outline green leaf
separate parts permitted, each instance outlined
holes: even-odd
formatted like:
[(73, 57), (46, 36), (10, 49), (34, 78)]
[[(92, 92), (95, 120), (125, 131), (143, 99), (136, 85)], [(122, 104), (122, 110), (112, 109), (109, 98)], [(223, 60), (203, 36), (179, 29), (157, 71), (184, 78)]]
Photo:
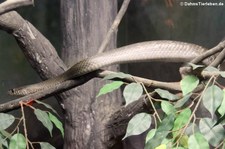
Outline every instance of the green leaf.
[(13, 135), (10, 140), (9, 147), (9, 149), (26, 149), (26, 140), (24, 136), (22, 134), (18, 133), (18, 134)]
[(221, 77), (225, 78), (225, 72), (224, 71), (220, 71), (220, 70), (214, 67), (210, 66), (209, 66), (204, 69), (205, 71), (214, 72), (220, 74)]
[(58, 119), (57, 117), (53, 115), (49, 112), (48, 111), (49, 117), (49, 118), (60, 131), (63, 137), (64, 137), (64, 129), (62, 124)]
[(51, 110), (56, 114), (59, 115), (56, 110), (53, 109), (50, 105), (45, 103), (38, 100), (35, 100), (35, 102), (38, 102), (36, 103), (41, 104), (47, 108)]
[(8, 147), (8, 143), (5, 137), (4, 139), (2, 135), (0, 135), (0, 145), (1, 145), (0, 149), (2, 148), (3, 149), (2, 145), (6, 147), (7, 149)]
[(13, 135), (5, 130), (0, 130), (1, 135), (7, 138), (11, 138), (12, 136)]
[(189, 135), (188, 136), (192, 135), (197, 132), (201, 132), (200, 131), (198, 127), (195, 123), (190, 123), (185, 131), (185, 134)]
[(175, 147), (173, 148), (171, 149), (186, 149), (188, 148), (180, 147)]
[(161, 103), (161, 107), (164, 112), (168, 115), (176, 112), (176, 110), (172, 104), (171, 104), (167, 101), (162, 101)]
[(170, 149), (172, 148), (173, 144), (173, 140), (172, 139), (164, 138), (162, 142), (160, 143), (162, 144), (166, 144), (167, 148)]
[(173, 94), (166, 90), (160, 89), (155, 89), (155, 92), (157, 92), (157, 94), (161, 97), (165, 99), (171, 100), (175, 100), (179, 99), (179, 97)]
[(151, 139), (152, 139), (156, 132), (156, 129), (152, 129), (147, 133), (145, 143), (146, 143)]
[(166, 144), (162, 144), (157, 147), (154, 149), (167, 149), (167, 148)]
[(40, 145), (41, 149), (57, 149), (55, 147), (50, 144), (46, 142), (40, 142)]
[(223, 97), (222, 102), (219, 108), (218, 109), (219, 114), (222, 116), (225, 114), (225, 88), (223, 91)]
[(218, 72), (220, 71), (216, 68), (211, 66), (207, 66), (204, 70), (206, 71), (213, 72)]
[(219, 118), (216, 123), (215, 125), (219, 124), (220, 122), (221, 125), (225, 125), (225, 115), (224, 115), (220, 117)]
[(188, 75), (186, 76), (182, 79), (180, 83), (181, 87), (181, 88), (183, 95), (184, 96), (191, 92), (198, 86), (199, 82), (199, 80), (196, 76), (192, 75)]
[(191, 95), (192, 94), (188, 94), (186, 95), (182, 98), (183, 99), (178, 100), (174, 106), (176, 108), (180, 108), (181, 107), (190, 99)]
[(207, 141), (201, 133), (196, 133), (194, 134), (189, 137), (188, 144), (189, 149), (209, 149), (209, 145)]
[(158, 128), (157, 131), (158, 132), (168, 131), (168, 132), (173, 128), (174, 124), (174, 114), (171, 114), (169, 115), (163, 119)]
[(108, 80), (116, 78), (120, 78), (121, 79), (125, 78), (129, 78), (133, 77), (129, 74), (127, 74), (120, 72), (116, 73), (113, 73), (108, 75), (103, 78), (103, 80)]
[(182, 135), (179, 141), (180, 146), (182, 146), (186, 148), (188, 148), (188, 139), (189, 139), (187, 135)]
[(125, 97), (126, 105), (127, 105), (132, 102), (139, 99), (141, 96), (143, 92), (143, 89), (140, 83), (133, 83), (126, 85), (126, 86), (123, 92), (124, 99)]
[(225, 132), (223, 126), (221, 124), (215, 125), (216, 121), (209, 118), (202, 118), (199, 123), (199, 127), (200, 131), (204, 136), (207, 141), (213, 146), (215, 147), (215, 146), (219, 145), (222, 140), (223, 140), (225, 136)]
[(159, 126), (159, 128), (157, 129), (155, 134), (152, 139), (149, 140), (145, 146), (145, 149), (154, 149), (158, 146), (159, 146), (169, 133), (170, 131), (173, 127), (174, 119), (174, 115), (172, 114), (170, 115), (169, 115), (163, 119)]
[(11, 125), (13, 125), (11, 124), (15, 121), (15, 117), (13, 115), (2, 113), (0, 113), (0, 130), (6, 129), (7, 128)]
[(173, 136), (175, 137), (179, 134), (179, 130), (186, 125), (187, 125), (187, 121), (188, 122), (191, 115), (191, 110), (188, 108), (187, 108), (181, 112), (176, 118), (174, 124), (173, 132)]
[(219, 71), (220, 76), (224, 78), (225, 78), (225, 72), (223, 71)]
[(47, 112), (37, 109), (36, 110), (35, 108), (34, 113), (39, 121), (48, 129), (51, 136), (52, 136), (52, 133), (53, 125), (47, 113)]
[(222, 149), (225, 149), (225, 139), (223, 143)]
[(100, 90), (100, 91), (97, 96), (98, 97), (102, 95), (106, 94), (113, 91), (117, 89), (122, 85), (123, 85), (123, 82), (121, 81), (112, 81), (114, 82), (104, 85)]
[(198, 65), (191, 63), (187, 63), (191, 66), (192, 66), (193, 71), (194, 70), (198, 68), (203, 68), (205, 66), (203, 65)]
[(123, 139), (124, 139), (132, 135), (137, 135), (142, 133), (148, 129), (150, 127), (151, 123), (151, 116), (148, 114), (144, 113), (140, 113), (136, 115), (129, 121), (126, 132), (126, 134)]
[(223, 92), (218, 86), (214, 85), (213, 85), (209, 87), (208, 87), (204, 93), (203, 98), (203, 104), (206, 109), (210, 112), (212, 117), (213, 117), (216, 110), (220, 105), (223, 99)]

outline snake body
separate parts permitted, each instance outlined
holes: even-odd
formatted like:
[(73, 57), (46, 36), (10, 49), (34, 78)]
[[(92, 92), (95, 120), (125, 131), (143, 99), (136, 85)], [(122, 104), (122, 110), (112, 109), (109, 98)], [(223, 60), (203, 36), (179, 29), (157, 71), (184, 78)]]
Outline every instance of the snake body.
[(158, 41), (151, 41), (139, 43), (134, 44), (122, 47), (90, 57), (83, 60), (79, 62), (74, 65), (64, 73), (54, 78), (35, 84), (12, 89), (9, 92), (9, 94), (14, 95), (22, 95), (22, 96), (53, 87), (58, 84), (66, 80), (72, 79), (86, 74), (99, 69), (105, 66), (108, 66), (113, 64), (117, 64), (133, 62), (149, 62), (153, 61), (172, 62), (187, 62), (198, 56), (203, 53), (206, 49), (200, 46), (193, 44), (183, 42), (163, 40)]

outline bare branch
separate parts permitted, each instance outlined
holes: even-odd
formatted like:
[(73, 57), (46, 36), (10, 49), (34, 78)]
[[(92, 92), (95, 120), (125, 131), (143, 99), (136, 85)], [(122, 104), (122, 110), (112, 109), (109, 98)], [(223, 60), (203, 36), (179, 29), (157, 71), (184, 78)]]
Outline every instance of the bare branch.
[(106, 48), (113, 33), (113, 32), (117, 31), (118, 27), (118, 26), (120, 23), (127, 9), (130, 2), (130, 0), (124, 0), (124, 1), (119, 12), (116, 17), (112, 25), (107, 33), (107, 34), (102, 43), (98, 51), (98, 53), (102, 53)]
[(195, 64), (200, 62), (208, 57), (209, 57), (221, 51), (225, 46), (225, 40), (223, 41), (222, 41), (216, 46), (212, 48), (206, 52), (192, 60), (192, 61), (190, 62)]
[[(127, 78), (119, 79), (125, 82), (131, 83), (132, 82), (142, 82), (146, 87), (157, 88), (161, 88), (169, 90), (177, 91), (181, 91), (181, 89), (179, 83), (180, 82), (164, 82), (153, 80), (148, 79), (135, 76), (132, 76), (132, 78)], [(103, 78), (108, 75), (111, 74), (116, 73), (112, 71), (103, 71), (98, 73), (98, 77)]]
[[(60, 74), (64, 72), (64, 71), (68, 69), (59, 57), (55, 49), (47, 39), (31, 24), (27, 21), (22, 18), (17, 12), (13, 11), (0, 15), (0, 29), (6, 31), (14, 36), (27, 59), (35, 70), (37, 71), (38, 75), (40, 75), (42, 79), (48, 79)], [(63, 95), (65, 100), (66, 95), (62, 94), (59, 94), (59, 97)], [(72, 95), (73, 91), (73, 90), (69, 91)], [(12, 108), (11, 104), (7, 105)], [(25, 101), (25, 98), (27, 99), (27, 96), (23, 98)], [(41, 98), (43, 96), (36, 96)], [(63, 98), (58, 98), (59, 99), (63, 99)], [(31, 97), (33, 98), (33, 94)], [(43, 95), (44, 96), (47, 94)]]
[[(216, 54), (221, 51), (225, 48), (225, 40), (222, 40), (219, 44), (205, 52), (199, 56), (193, 59), (190, 63), (192, 63), (196, 64), (201, 62), (205, 59), (211, 57), (209, 56), (214, 56), (214, 58)], [(219, 57), (212, 61), (210, 59), (211, 64), (209, 63), (206, 65), (214, 66), (218, 66), (223, 60), (225, 56), (225, 51), (223, 51), (220, 55), (219, 53)], [(185, 75), (193, 73), (193, 71), (191, 67), (189, 66), (184, 66), (186, 67), (181, 67), (180, 69), (180, 73), (182, 76)], [(197, 75), (203, 76), (205, 75), (200, 73)]]
[(27, 21), (22, 18), (19, 14), (14, 11), (3, 14), (3, 15), (0, 16), (0, 29), (4, 30), (10, 33), (14, 36), (18, 43), (18, 44), (26, 57), (32, 66), (37, 72), (41, 77), (43, 79), (47, 79), (63, 73), (67, 68), (65, 65), (59, 57), (55, 49), (49, 41), (31, 24)]
[(34, 5), (33, 0), (6, 0), (6, 1), (0, 4), (0, 15), (2, 14), (10, 11), (23, 6), (33, 5), (33, 3)]
[(225, 47), (216, 58), (210, 65), (211, 66), (216, 67), (222, 63), (225, 57)]
[[(125, 107), (123, 107), (110, 116), (110, 120), (108, 121), (107, 126), (108, 129), (104, 131), (108, 144), (107, 144), (109, 148), (113, 146), (115, 143), (115, 139), (121, 139), (123, 138), (125, 133), (126, 133), (126, 130), (128, 123), (134, 115), (135, 115), (142, 112), (150, 113), (154, 113), (153, 112), (151, 105), (148, 100), (144, 99), (146, 98), (142, 98), (129, 104)], [(110, 136), (112, 137), (109, 137)]]

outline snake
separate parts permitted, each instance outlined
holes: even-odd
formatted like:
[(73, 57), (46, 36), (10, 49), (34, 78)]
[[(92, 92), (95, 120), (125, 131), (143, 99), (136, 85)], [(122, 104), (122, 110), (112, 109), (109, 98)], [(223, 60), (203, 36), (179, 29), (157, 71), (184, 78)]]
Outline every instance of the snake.
[(131, 63), (138, 62), (152, 62), (156, 61), (161, 62), (188, 62), (203, 53), (207, 49), (203, 47), (195, 44), (178, 41), (166, 40), (156, 40), (154, 41), (146, 41), (128, 45), (104, 52), (82, 60), (75, 64), (70, 68), (66, 71), (60, 75), (45, 81), (38, 83), (24, 86), (12, 89), (7, 92), (11, 95), (16, 95), (23, 96), (37, 92), (43, 90), (54, 87), (54, 86), (67, 80), (74, 79), (76, 78), (97, 70), (103, 67), (115, 64)]

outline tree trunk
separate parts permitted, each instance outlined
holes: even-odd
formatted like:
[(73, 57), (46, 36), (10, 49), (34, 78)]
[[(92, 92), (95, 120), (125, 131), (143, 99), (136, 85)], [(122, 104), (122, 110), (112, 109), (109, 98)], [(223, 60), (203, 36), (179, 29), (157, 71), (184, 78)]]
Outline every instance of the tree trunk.
[[(90, 81), (81, 87), (75, 88), (73, 93), (64, 93), (63, 102), (65, 110), (65, 134), (64, 149), (72, 149), (76, 148), (79, 149), (86, 148), (84, 149), (92, 148), (101, 149), (106, 148), (105, 140), (109, 139), (104, 137), (105, 135), (105, 125), (109, 118), (110, 114), (114, 112), (121, 104), (121, 99), (118, 93), (114, 92), (115, 93), (103, 97), (95, 98), (102, 85), (101, 80), (95, 79)], [(78, 61), (82, 59), (96, 54), (99, 47), (115, 17), (117, 10), (117, 0), (100, 0), (96, 1), (90, 0), (61, 0), (61, 23), (63, 43), (62, 48), (62, 57), (66, 64), (70, 66)], [(107, 49), (113, 49), (116, 45), (116, 36), (114, 35)], [(115, 66), (110, 69), (118, 69)]]

